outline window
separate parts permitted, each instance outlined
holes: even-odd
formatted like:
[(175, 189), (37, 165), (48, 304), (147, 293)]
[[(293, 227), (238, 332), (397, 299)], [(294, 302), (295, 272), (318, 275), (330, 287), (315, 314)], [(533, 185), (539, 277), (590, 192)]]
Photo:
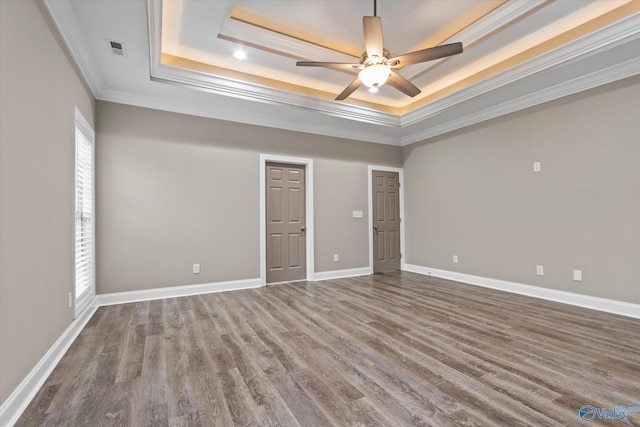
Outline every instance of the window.
[(95, 295), (95, 226), (94, 203), (94, 131), (76, 107), (75, 120), (75, 238), (75, 255), (74, 318), (78, 316), (88, 305)]

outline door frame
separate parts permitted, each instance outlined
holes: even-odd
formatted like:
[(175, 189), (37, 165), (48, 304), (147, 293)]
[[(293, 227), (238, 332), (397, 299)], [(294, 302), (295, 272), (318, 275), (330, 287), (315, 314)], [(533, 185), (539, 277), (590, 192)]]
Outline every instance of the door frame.
[(405, 226), (404, 203), (404, 188), (403, 169), (394, 167), (382, 166), (368, 165), (368, 200), (369, 248), (369, 274), (373, 274), (374, 265), (373, 228), (373, 199), (372, 194), (373, 186), (372, 173), (374, 170), (388, 172), (398, 172), (400, 185), (399, 192), (400, 230), (400, 243), (401, 261), (400, 266), (401, 270), (405, 270)]
[(314, 236), (315, 230), (314, 226), (313, 187), (313, 159), (284, 156), (279, 155), (261, 154), (260, 157), (260, 259), (260, 278), (261, 286), (266, 286), (266, 175), (266, 162), (300, 165), (305, 166), (305, 223), (306, 230), (305, 234), (306, 254), (306, 281), (314, 281)]

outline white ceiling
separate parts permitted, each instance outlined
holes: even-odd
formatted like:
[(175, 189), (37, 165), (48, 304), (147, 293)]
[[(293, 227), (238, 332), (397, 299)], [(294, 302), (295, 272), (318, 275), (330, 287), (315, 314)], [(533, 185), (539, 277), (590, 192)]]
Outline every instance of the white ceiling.
[[(228, 120), (395, 145), (405, 145), (504, 114), (640, 73), (640, 0), (377, 0), (377, 15), (382, 18), (385, 48), (397, 55), (446, 43), (463, 42), (466, 51), (453, 57), (405, 67), (399, 72), (423, 91), (413, 99), (386, 85), (375, 95), (361, 87), (343, 102), (332, 100), (356, 77), (355, 73), (308, 67), (295, 67), (296, 60), (356, 62), (364, 49), (361, 17), (373, 15), (373, 0), (146, 0), (44, 0), (49, 11), (97, 99)], [(107, 40), (124, 41), (125, 57), (113, 55)], [(232, 55), (239, 49), (248, 56), (241, 61)]]

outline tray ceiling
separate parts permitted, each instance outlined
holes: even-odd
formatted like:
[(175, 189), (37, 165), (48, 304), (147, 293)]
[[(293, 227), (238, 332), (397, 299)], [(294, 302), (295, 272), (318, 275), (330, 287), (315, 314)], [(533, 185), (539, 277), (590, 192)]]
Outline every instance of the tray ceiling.
[[(413, 99), (386, 85), (374, 94), (361, 87), (343, 102), (332, 100), (357, 76), (355, 72), (295, 66), (296, 60), (357, 62), (364, 49), (361, 17), (373, 15), (373, 1), (364, 0), (319, 1), (313, 0), (160, 1), (45, 0), (49, 10), (97, 98), (210, 117), (392, 144), (405, 144), (544, 101), (640, 73), (640, 1), (634, 0), (510, 0), (378, 0), (377, 14), (382, 20), (385, 47), (395, 55), (451, 42), (463, 42), (464, 53), (452, 57), (404, 67), (399, 72), (423, 91)], [(125, 56), (117, 57), (107, 46), (108, 39), (124, 42)]]

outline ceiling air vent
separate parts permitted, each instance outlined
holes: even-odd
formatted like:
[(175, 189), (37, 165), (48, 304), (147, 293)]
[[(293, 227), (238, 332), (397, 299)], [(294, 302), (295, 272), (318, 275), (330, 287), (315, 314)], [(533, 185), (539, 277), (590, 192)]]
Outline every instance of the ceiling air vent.
[(125, 57), (127, 56), (125, 50), (125, 44), (124, 42), (108, 39), (107, 38), (107, 42), (109, 46), (109, 48), (114, 55)]

